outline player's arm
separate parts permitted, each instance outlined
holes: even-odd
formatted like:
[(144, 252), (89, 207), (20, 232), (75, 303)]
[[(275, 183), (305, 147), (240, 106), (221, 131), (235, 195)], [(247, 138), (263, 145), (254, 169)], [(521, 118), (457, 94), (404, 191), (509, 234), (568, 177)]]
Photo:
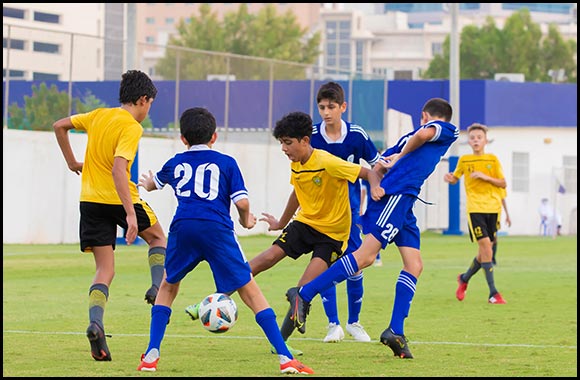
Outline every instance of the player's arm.
[(115, 156), (113, 164), (112, 173), (113, 178), (116, 190), (122, 203), (124, 209), (126, 213), (127, 228), (126, 233), (126, 240), (127, 244), (132, 244), (137, 237), (138, 229), (137, 219), (129, 188), (129, 178), (127, 177), (128, 161), (126, 158), (119, 156)]
[(444, 174), (444, 181), (449, 183), (452, 185), (456, 184), (459, 180), (459, 178), (454, 176), (455, 175), (451, 172)]
[(278, 221), (273, 215), (266, 213), (262, 213), (263, 217), (259, 219), (261, 221), (266, 221), (269, 225), (268, 231), (273, 231), (283, 229), (288, 224), (295, 214), (299, 206), (299, 203), (295, 191), (293, 190), (289, 197), (284, 211), (282, 215)]
[(377, 171), (361, 166), (361, 169), (359, 173), (359, 178), (365, 179), (369, 182), (370, 192), (371, 196), (373, 200), (378, 201), (384, 194), (384, 189), (380, 185), (381, 177)]
[(508, 227), (511, 227), (511, 218), (510, 218), (507, 206), (507, 202), (506, 202), (505, 198), (502, 198), (502, 205), (505, 211), (506, 218), (505, 219), (506, 223)]
[(59, 120), (54, 123), (53, 126), (57, 141), (69, 169), (74, 172), (78, 175), (82, 172), (83, 164), (82, 162), (77, 161), (71, 146), (68, 131), (74, 128), (70, 117), (66, 117)]
[(250, 203), (248, 198), (243, 198), (234, 203), (238, 211), (239, 217), (239, 222), (244, 228), (249, 229), (253, 228), (255, 225), (257, 220), (255, 215), (250, 212)]
[(437, 132), (436, 128), (432, 127), (425, 128), (420, 129), (408, 139), (400, 153), (395, 153), (386, 157), (382, 157), (377, 164), (383, 166), (387, 170), (394, 166), (398, 160), (407, 154), (417, 149), (423, 145), (427, 142), (432, 140)]
[(485, 174), (479, 171), (475, 171), (470, 174), (471, 178), (474, 178), (482, 180), (487, 182), (497, 187), (504, 188), (508, 185), (507, 184), (505, 178), (495, 178)]

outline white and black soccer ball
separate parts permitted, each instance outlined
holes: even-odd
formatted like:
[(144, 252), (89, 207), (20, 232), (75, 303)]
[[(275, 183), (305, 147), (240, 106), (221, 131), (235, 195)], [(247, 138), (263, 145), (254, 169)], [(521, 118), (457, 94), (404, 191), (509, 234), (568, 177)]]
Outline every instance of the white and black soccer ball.
[(222, 293), (214, 293), (205, 297), (200, 304), (199, 309), (199, 318), (204, 328), (213, 333), (223, 333), (231, 329), (238, 319), (238, 313), (237, 306), (233, 299), (227, 295)]

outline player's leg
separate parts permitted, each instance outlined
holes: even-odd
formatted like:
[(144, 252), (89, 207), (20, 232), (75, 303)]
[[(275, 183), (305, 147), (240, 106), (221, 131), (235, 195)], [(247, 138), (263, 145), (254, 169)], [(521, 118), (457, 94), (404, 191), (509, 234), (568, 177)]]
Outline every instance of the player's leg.
[[(456, 298), (461, 302), (465, 297), (468, 283), (474, 274), (478, 272), (481, 268), (481, 264), (478, 250), (478, 254), (473, 259), (465, 273), (460, 273), (457, 278), (458, 286), (456, 292)], [(470, 239), (474, 243), (477, 238), (482, 236), (481, 230), (484, 223), (483, 213), (468, 213), (468, 227)]]
[(181, 220), (173, 223), (173, 231), (168, 240), (164, 266), (166, 275), (161, 282), (155, 303), (151, 309), (151, 316), (148, 347), (141, 357), (141, 362), (137, 368), (138, 371), (156, 371), (160, 355), (160, 347), (172, 314), (171, 306), (178, 294), (181, 281), (186, 275), (196, 267), (203, 258), (203, 253), (212, 247), (203, 244), (202, 240), (209, 232), (203, 229), (208, 223), (203, 223), (190, 220)]
[(158, 362), (160, 357), (160, 347), (166, 331), (166, 328), (169, 323), (172, 312), (171, 306), (173, 302), (178, 294), (180, 285), (180, 281), (172, 284), (163, 279), (160, 286), (155, 303), (151, 309), (151, 316), (149, 338), (149, 343), (145, 353), (141, 358), (141, 362), (137, 369), (139, 371), (156, 371)]
[[(362, 306), (364, 290), (363, 283), (363, 271), (360, 271), (346, 279), (346, 287), (348, 307), (348, 322), (346, 326), (347, 332), (357, 341), (367, 342), (371, 340), (370, 336), (366, 332), (361, 324), (359, 319)], [(351, 231), (348, 246), (346, 253), (356, 250), (362, 243), (362, 239), (360, 227), (356, 224), (351, 225)]]
[(111, 355), (106, 342), (104, 323), (104, 312), (109, 296), (109, 288), (114, 276), (114, 254), (112, 246), (96, 246), (92, 248), (95, 262), (96, 270), (92, 285), (89, 290), (89, 325), (87, 328), (86, 334), (91, 346), (91, 354), (94, 359), (98, 361), (111, 361)]
[(96, 269), (89, 292), (89, 325), (86, 331), (86, 335), (90, 343), (92, 357), (98, 361), (111, 361), (111, 355), (106, 342), (104, 319), (105, 308), (109, 297), (109, 289), (115, 274), (114, 263), (114, 245), (116, 240), (117, 226), (114, 215), (114, 207), (107, 205), (89, 202), (80, 202), (80, 221), (79, 226), (80, 248), (82, 252), (92, 252)]
[(497, 234), (497, 218), (500, 216), (494, 212), (489, 214), (484, 214), (486, 223), (484, 225), (481, 236), (478, 240), (478, 259), (481, 263), (481, 266), (484, 271), (489, 290), (489, 297), (488, 302), (494, 304), (505, 304), (506, 302), (498, 291), (495, 285), (494, 274), (492, 259), (492, 238), (494, 241)]
[(399, 226), (399, 230), (392, 240), (398, 247), (403, 263), (403, 267), (398, 277), (395, 287), (395, 295), (390, 323), (386, 330), (381, 334), (380, 341), (391, 348), (395, 356), (402, 358), (414, 358), (407, 344), (407, 340), (404, 333), (404, 323), (409, 314), (410, 308), (415, 295), (417, 282), (423, 270), (423, 264), (420, 252), (420, 232), (416, 224), (416, 219), (412, 211), (412, 202), (411, 207), (406, 210), (406, 214), (403, 221), (399, 219), (402, 215), (395, 216), (392, 220), (394, 224)]
[(155, 299), (159, 290), (160, 285), (164, 275), (164, 266), (167, 242), (165, 233), (152, 209), (146, 202), (142, 202), (135, 204), (135, 209), (139, 227), (139, 236), (149, 245), (148, 255), (148, 259), (151, 277), (151, 287), (145, 292), (145, 301), (151, 305), (155, 304)]
[(256, 321), (277, 353), (280, 361), (280, 369), (282, 373), (291, 373), (314, 374), (313, 370), (296, 360), (288, 348), (281, 334), (276, 321), (276, 317), (275, 313), (264, 296), (261, 290), (253, 278), (246, 284), (237, 290), (243, 302), (254, 312)]

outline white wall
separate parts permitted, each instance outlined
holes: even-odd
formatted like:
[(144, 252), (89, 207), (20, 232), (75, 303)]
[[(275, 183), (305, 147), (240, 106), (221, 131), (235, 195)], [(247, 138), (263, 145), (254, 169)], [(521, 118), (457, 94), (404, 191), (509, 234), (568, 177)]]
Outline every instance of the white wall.
[[(22, 131), (3, 129), (3, 243), (39, 244), (72, 243), (78, 242), (80, 177), (68, 170), (52, 132)], [(576, 194), (556, 195), (552, 180), (553, 167), (562, 167), (562, 155), (577, 156), (577, 129), (565, 128), (492, 128), (488, 137), (494, 141), (488, 146), (487, 152), (496, 154), (502, 163), (508, 183), (508, 206), (513, 225), (502, 230), (511, 235), (537, 235), (539, 228), (539, 218), (537, 210), (541, 198), (548, 197), (552, 204), (556, 203), (563, 217), (563, 234), (576, 232)], [(280, 217), (291, 190), (289, 179), (289, 160), (281, 151), (279, 143), (268, 133), (249, 132), (231, 133), (220, 133), (214, 149), (235, 157), (245, 177), (253, 212), (259, 217), (263, 211)], [(433, 207), (416, 202), (416, 212), (421, 229), (446, 229), (448, 220), (447, 185), (443, 183), (443, 174), (448, 170), (448, 163), (443, 161), (428, 180), (421, 193), (422, 199), (436, 203)], [(158, 170), (167, 159), (184, 148), (179, 139), (143, 137), (139, 152), (139, 173)], [(516, 193), (511, 190), (511, 157), (513, 151), (531, 153), (530, 193)], [(167, 232), (176, 204), (171, 188), (149, 193), (141, 191), (141, 195), (153, 208)], [(87, 135), (71, 133), (70, 138), (78, 158), (83, 159)], [(239, 234), (243, 235), (267, 232), (267, 224), (260, 221), (254, 230), (248, 231), (235, 224)], [(470, 153), (463, 132), (459, 139), (459, 154)], [(463, 189), (462, 191), (461, 229), (466, 232)], [(543, 143), (546, 137), (551, 138), (551, 144)], [(237, 221), (236, 211), (232, 209), (232, 214)]]

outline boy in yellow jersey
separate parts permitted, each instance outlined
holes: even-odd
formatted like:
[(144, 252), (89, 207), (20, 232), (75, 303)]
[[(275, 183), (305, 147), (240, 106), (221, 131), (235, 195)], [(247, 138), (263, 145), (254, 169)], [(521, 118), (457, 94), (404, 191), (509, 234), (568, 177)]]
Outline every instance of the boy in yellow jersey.
[[(69, 169), (78, 175), (82, 172), (80, 202), (80, 248), (82, 252), (93, 252), (96, 269), (89, 292), (89, 324), (86, 334), (91, 346), (91, 356), (98, 361), (111, 361), (111, 355), (106, 342), (103, 319), (105, 306), (109, 296), (109, 289), (115, 273), (114, 264), (114, 254), (118, 225), (126, 230), (126, 242), (131, 245), (139, 235), (149, 246), (148, 255), (152, 284), (145, 294), (145, 300), (153, 306), (164, 274), (164, 265), (166, 246), (166, 236), (155, 214), (148, 204), (140, 198), (136, 185), (130, 180), (131, 166), (135, 159), (143, 129), (140, 123), (146, 118), (157, 92), (156, 88), (150, 78), (142, 71), (130, 70), (122, 75), (119, 94), (120, 108), (99, 108), (87, 113), (75, 115), (58, 120), (53, 125), (58, 143)], [(88, 137), (84, 162), (77, 161), (69, 140), (68, 132), (72, 129), (85, 131)]]
[(502, 200), (506, 183), (500, 162), (495, 155), (485, 153), (485, 147), (488, 143), (487, 136), (487, 126), (475, 123), (468, 127), (468, 142), (474, 153), (461, 156), (454, 172), (445, 174), (444, 180), (452, 185), (457, 183), (462, 175), (466, 175), (464, 179), (467, 199), (468, 224), (471, 241), (477, 240), (478, 246), (478, 253), (466, 272), (458, 275), (458, 287), (456, 291), (456, 297), (460, 302), (464, 299), (468, 283), (471, 278), (480, 268), (484, 270), (489, 289), (489, 295), (488, 302), (492, 304), (505, 304), (506, 302), (496, 288), (494, 281), (494, 273), (492, 261), (493, 254), (492, 245), (496, 238), (502, 206)]
[[(297, 285), (300, 286), (314, 278), (324, 271), (342, 255), (348, 243), (351, 227), (351, 211), (349, 199), (349, 182), (353, 183), (361, 178), (369, 181), (371, 187), (378, 186), (380, 179), (377, 173), (358, 164), (349, 162), (324, 150), (313, 148), (311, 144), (313, 125), (311, 117), (303, 112), (291, 112), (277, 122), (272, 135), (280, 142), (283, 151), (292, 162), (290, 166), (291, 171), (290, 182), (294, 187), (280, 220), (266, 212), (260, 220), (268, 223), (270, 231), (283, 230), (270, 247), (249, 262), (254, 276), (272, 267), (287, 256), (295, 260), (301, 256), (312, 252), (312, 257)], [(305, 325), (297, 326), (300, 333), (305, 334)], [(294, 355), (302, 353), (292, 349)], [(291, 318), (289, 313), (285, 318)]]

